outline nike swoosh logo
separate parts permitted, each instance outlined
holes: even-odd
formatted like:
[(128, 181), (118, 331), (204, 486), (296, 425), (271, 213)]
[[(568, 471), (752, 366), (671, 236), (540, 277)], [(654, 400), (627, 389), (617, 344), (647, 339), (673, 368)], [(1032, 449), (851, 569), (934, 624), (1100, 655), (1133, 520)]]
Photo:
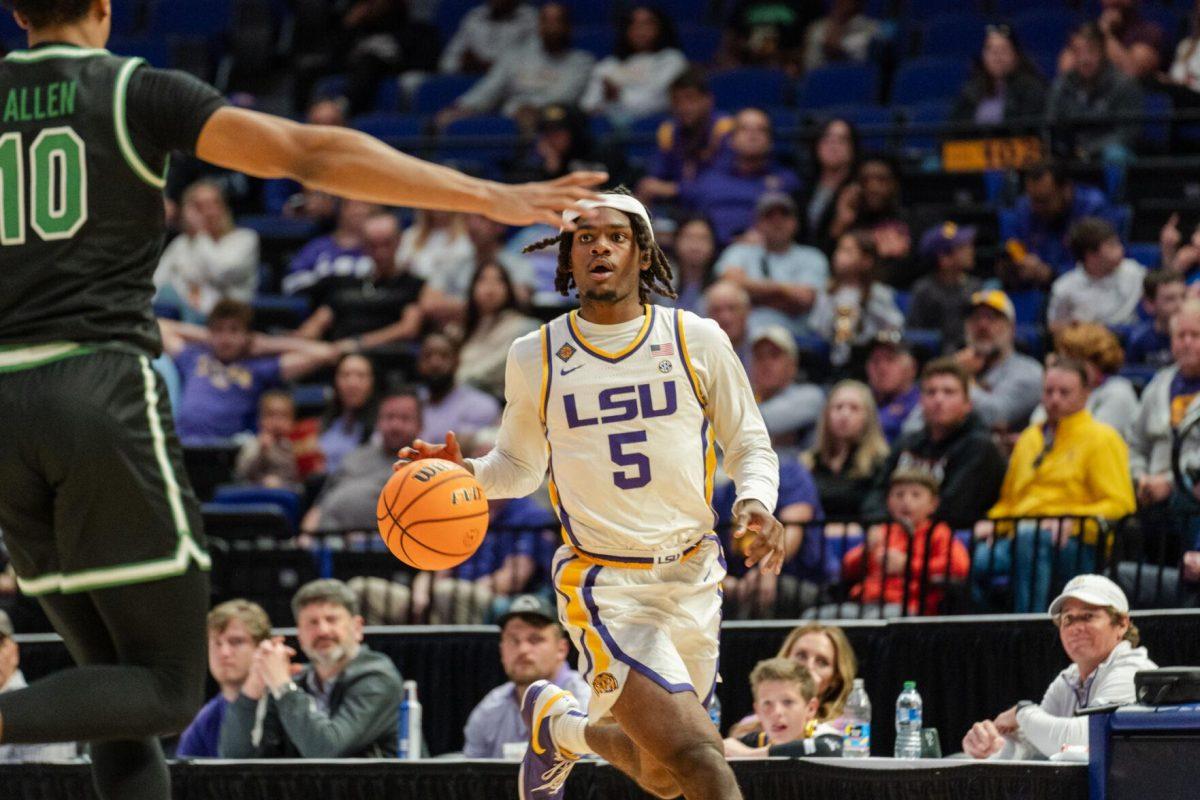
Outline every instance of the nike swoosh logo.
[(581, 368), (583, 366), (582, 364), (570, 369), (560, 369), (560, 375), (564, 376)]

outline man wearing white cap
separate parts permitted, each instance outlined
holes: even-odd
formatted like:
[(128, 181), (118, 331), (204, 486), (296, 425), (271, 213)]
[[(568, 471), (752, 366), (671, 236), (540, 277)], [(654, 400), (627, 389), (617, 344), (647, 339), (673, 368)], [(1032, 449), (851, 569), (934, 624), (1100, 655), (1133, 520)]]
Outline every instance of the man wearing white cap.
[(1088, 746), (1088, 718), (1075, 716), (1077, 710), (1133, 703), (1135, 696), (1134, 673), (1157, 668), (1140, 642), (1140, 634), (1130, 618), (1128, 601), (1122, 590), (1104, 575), (1086, 574), (1074, 577), (1050, 605), (1049, 613), (1059, 631), (1060, 641), (1072, 663), (1051, 682), (1040, 703), (1021, 701), (995, 718), (976, 723), (964, 737), (963, 750), (974, 759), (1047, 758), (1068, 746)]
[(777, 503), (779, 467), (747, 377), (728, 339), (715, 322), (649, 303), (651, 292), (673, 297), (671, 268), (657, 244), (644, 206), (625, 192), (603, 193), (589, 218), (566, 212), (563, 224), (578, 224), (530, 247), (558, 246), (556, 286), (564, 296), (574, 287), (582, 306), (516, 341), (509, 352), (505, 384), (507, 402), (495, 449), (480, 459), (464, 459), (452, 433), (443, 445), (416, 441), (400, 458), (447, 458), (471, 470), (490, 499), (524, 496), (538, 489), (549, 469), (550, 489), (566, 542), (556, 553), (552, 569), (560, 619), (581, 654), (581, 670), (593, 689), (586, 714), (569, 691), (535, 680), (524, 693), (520, 711), (532, 734), (518, 781), (521, 800), (557, 800), (563, 796), (567, 774), (580, 755), (595, 752), (631, 776), (652, 795), (700, 800), (741, 800), (717, 730), (704, 710), (715, 690), (724, 560), (715, 534), (711, 500), (718, 442), (738, 493), (733, 510), (735, 537), (754, 530), (745, 564), (780, 574), (785, 547), (783, 526), (769, 512)]

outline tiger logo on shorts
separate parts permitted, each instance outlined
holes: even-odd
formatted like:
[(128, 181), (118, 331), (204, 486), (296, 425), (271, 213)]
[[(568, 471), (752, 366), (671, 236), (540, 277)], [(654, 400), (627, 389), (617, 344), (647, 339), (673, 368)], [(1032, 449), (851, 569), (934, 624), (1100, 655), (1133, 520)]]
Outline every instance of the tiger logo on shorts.
[(617, 680), (613, 674), (609, 672), (602, 672), (593, 679), (592, 685), (593, 691), (597, 694), (605, 694), (617, 690), (618, 686)]

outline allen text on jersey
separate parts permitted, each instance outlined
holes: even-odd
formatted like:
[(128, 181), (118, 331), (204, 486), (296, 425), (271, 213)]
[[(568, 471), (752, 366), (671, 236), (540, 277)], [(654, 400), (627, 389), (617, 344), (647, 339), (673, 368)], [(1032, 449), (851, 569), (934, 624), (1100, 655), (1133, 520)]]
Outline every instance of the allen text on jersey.
[(44, 86), (25, 86), (10, 88), (6, 99), (4, 110), (4, 123), (21, 122), (48, 119), (74, 114), (77, 81), (71, 80), (54, 82)]

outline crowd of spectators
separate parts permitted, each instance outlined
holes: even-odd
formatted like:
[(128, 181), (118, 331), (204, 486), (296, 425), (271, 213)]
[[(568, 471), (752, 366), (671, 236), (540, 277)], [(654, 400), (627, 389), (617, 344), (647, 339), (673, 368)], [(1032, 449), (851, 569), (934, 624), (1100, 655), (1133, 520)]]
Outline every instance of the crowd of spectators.
[[(440, 74), (479, 78), (424, 120), (447, 141), (471, 117), (511, 116), (521, 139), (516, 154), (480, 157), (488, 174), (541, 178), (597, 163), (624, 179), (654, 213), (656, 235), (671, 257), (680, 307), (718, 321), (746, 368), (792, 489), (793, 566), (780, 586), (729, 591), (731, 603), (756, 595), (755, 613), (772, 614), (766, 596), (802, 611), (847, 599), (854, 586), (844, 556), (879, 543), (894, 474), (918, 469), (934, 477), (931, 520), (961, 534), (994, 517), (1159, 515), (1183, 531), (1174, 575), (1183, 603), (1197, 595), (1191, 499), (1173, 485), (1169, 442), (1186, 424), (1200, 368), (1190, 363), (1198, 312), (1187, 302), (1200, 260), (1200, 232), (1187, 210), (1157, 218), (1158, 246), (1137, 245), (1117, 173), (1139, 158), (1142, 98), (1166, 90), (1181, 108), (1197, 86), (1197, 13), (1181, 40), (1137, 0), (1103, 0), (1098, 16), (1058, 30), (1052, 59), (1023, 45), (1021, 19), (981, 26), (975, 67), (947, 100), (946, 120), (1008, 134), (1063, 129), (1049, 141), (1055, 157), (997, 176), (1002, 187), (987, 197), (988, 219), (925, 196), (902, 149), (860, 129), (854, 107), (814, 111), (799, 137), (778, 104), (743, 104), (716, 80), (727, 69), (761, 69), (804, 85), (827, 69), (864, 67), (886, 79), (919, 49), (932, 24), (904, 27), (852, 0), (811, 8), (744, 0), (680, 21), (650, 3), (625, 5), (619, 18), (597, 20), (575, 4), (487, 0), (438, 33), (429, 14), (403, 2), (362, 3), (322, 18), (342, 48), (308, 48), (299, 29), (295, 57), (305, 61), (289, 99), (310, 122), (357, 125), (392, 83), (410, 100)], [(155, 278), (165, 357), (156, 362), (174, 399), (176, 431), (188, 447), (234, 442), (230, 480), (298, 495), (301, 542), (340, 531), (373, 529), (373, 502), (392, 453), (413, 438), (440, 439), (449, 429), (481, 448), (501, 416), (507, 344), (572, 303), (554, 290), (557, 253), (521, 251), (551, 231), (539, 225), (517, 232), (479, 216), (391, 209), (328, 196), (288, 181), (261, 182), (180, 159), (173, 167), (167, 214), (175, 228)], [(492, 510), (537, 523), (537, 541), (509, 545), (425, 586), (410, 586), (392, 619), (494, 619), (521, 590), (545, 590), (545, 503), (536, 509)], [(1023, 480), (1040, 488), (1072, 437), (1056, 433), (1082, 412), (1128, 447), (1133, 504), (1114, 483), (1069, 507), (1033, 502)], [(697, 57), (689, 40), (697, 23), (724, 25), (712, 53)], [(1052, 411), (1046, 396), (1065, 381), (1080, 412)], [(262, 209), (291, 226), (284, 238), (251, 213)], [(354, 584), (362, 597), (393, 597), (387, 586)], [(470, 597), (466, 617), (436, 598)], [(600, 27), (612, 35), (608, 52), (595, 52)], [(509, 580), (517, 553), (530, 579)], [(1097, 543), (1084, 524), (1066, 539)]]

